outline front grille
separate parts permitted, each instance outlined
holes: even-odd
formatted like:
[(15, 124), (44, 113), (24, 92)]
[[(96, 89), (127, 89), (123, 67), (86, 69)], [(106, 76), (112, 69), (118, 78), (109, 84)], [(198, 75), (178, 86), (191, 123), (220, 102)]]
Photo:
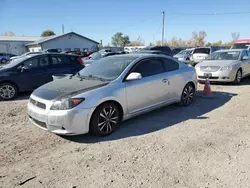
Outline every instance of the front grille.
[(46, 105), (43, 103), (37, 101), (31, 98), (30, 97), (30, 102), (34, 105), (40, 108), (45, 109), (46, 109)]
[(32, 121), (35, 121), (33, 122), (40, 126), (44, 128), (47, 128), (46, 123), (35, 119), (33, 117), (29, 116)]
[(203, 72), (215, 72), (219, 70), (220, 68), (220, 66), (200, 66), (200, 70)]
[[(205, 76), (198, 76), (198, 78), (204, 79), (208, 78)], [(209, 79), (219, 79), (219, 77), (212, 77), (214, 76), (211, 77), (210, 75)]]

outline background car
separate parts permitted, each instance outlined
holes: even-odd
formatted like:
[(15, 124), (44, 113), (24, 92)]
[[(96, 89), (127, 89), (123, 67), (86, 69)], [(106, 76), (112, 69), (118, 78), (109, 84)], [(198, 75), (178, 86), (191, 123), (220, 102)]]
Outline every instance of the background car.
[(46, 53), (59, 53), (62, 52), (58, 49), (45, 49), (41, 52)]
[(15, 98), (18, 94), (18, 92), (31, 91), (35, 89), (44, 84), (53, 80), (52, 75), (59, 74), (74, 74), (81, 70), (84, 66), (82, 60), (78, 56), (72, 55), (62, 54), (44, 53), (46, 54), (24, 56), (13, 60), (8, 64), (0, 68), (0, 100), (9, 100)]
[(207, 59), (202, 62), (197, 64), (195, 67), (197, 73), (198, 79), (201, 82), (206, 80), (206, 78), (209, 78), (211, 82), (235, 82), (233, 83), (238, 84), (240, 83), (242, 78), (247, 76), (250, 75), (250, 51), (248, 50), (233, 49), (231, 50), (223, 50), (217, 51), (211, 54)]
[(135, 53), (139, 53), (152, 54), (157, 54), (168, 55), (168, 53), (162, 51), (156, 50), (139, 50), (141, 51), (131, 52), (132, 54)]
[(17, 56), (13, 54), (4, 53), (0, 53), (0, 63), (3, 64), (8, 63), (6, 62), (10, 60), (10, 58)]
[(185, 49), (181, 48), (173, 48), (172, 50), (172, 54), (173, 56), (177, 54), (183, 50)]
[(144, 48), (143, 48), (137, 51), (152, 50), (154, 50), (161, 51), (168, 55), (169, 56), (173, 56), (171, 48), (167, 46), (148, 46)]
[(177, 60), (185, 62), (190, 61), (190, 58), (192, 53), (194, 49), (195, 48), (191, 48), (189, 49), (183, 50), (178, 53), (179, 54), (174, 55), (174, 58), (179, 59)]
[(27, 52), (25, 53), (20, 56), (14, 56), (9, 59), (11, 60), (21, 57), (29, 55), (33, 55), (40, 54), (43, 52)]
[(201, 62), (205, 59), (211, 54), (216, 51), (219, 50), (227, 49), (229, 47), (219, 46), (212, 46), (210, 47), (199, 47), (194, 49), (191, 55), (191, 62), (192, 60), (195, 64)]
[(90, 132), (98, 136), (105, 136), (111, 134), (115, 129), (119, 122), (164, 106), (174, 103), (180, 103), (185, 106), (190, 105), (194, 99), (197, 81), (194, 68), (165, 55), (149, 54), (128, 54), (107, 57), (101, 59), (81, 70), (76, 76), (63, 78), (53, 82), (44, 85), (34, 91), (30, 97), (28, 105), (28, 112), (31, 122), (43, 129), (56, 134), (69, 135), (84, 134)]
[(85, 67), (86, 66), (87, 66), (91, 64), (95, 61), (101, 59), (105, 57), (116, 55), (119, 55), (123, 53), (113, 52), (102, 53), (102, 54), (98, 52), (91, 54), (87, 59), (83, 59)]

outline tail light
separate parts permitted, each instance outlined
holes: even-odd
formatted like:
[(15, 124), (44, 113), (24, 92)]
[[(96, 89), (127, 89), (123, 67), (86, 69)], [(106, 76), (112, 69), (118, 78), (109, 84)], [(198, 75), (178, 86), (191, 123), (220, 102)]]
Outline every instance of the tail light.
[(76, 59), (78, 60), (77, 61), (82, 65), (84, 65), (84, 63), (81, 57), (80, 57)]

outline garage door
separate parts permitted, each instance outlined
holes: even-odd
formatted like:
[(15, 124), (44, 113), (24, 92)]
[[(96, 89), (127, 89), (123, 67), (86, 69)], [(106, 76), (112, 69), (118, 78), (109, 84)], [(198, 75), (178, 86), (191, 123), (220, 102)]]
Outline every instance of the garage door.
[(0, 44), (0, 52), (3, 53), (8, 53), (7, 49), (7, 45), (5, 44)]

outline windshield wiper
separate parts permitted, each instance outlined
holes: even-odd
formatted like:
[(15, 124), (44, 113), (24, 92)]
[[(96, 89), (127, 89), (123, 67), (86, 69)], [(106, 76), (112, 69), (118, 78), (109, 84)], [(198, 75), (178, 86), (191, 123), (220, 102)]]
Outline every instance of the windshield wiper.
[(92, 75), (89, 75), (88, 78), (98, 79), (98, 80), (102, 81), (106, 81), (108, 80), (101, 77), (97, 77)]

